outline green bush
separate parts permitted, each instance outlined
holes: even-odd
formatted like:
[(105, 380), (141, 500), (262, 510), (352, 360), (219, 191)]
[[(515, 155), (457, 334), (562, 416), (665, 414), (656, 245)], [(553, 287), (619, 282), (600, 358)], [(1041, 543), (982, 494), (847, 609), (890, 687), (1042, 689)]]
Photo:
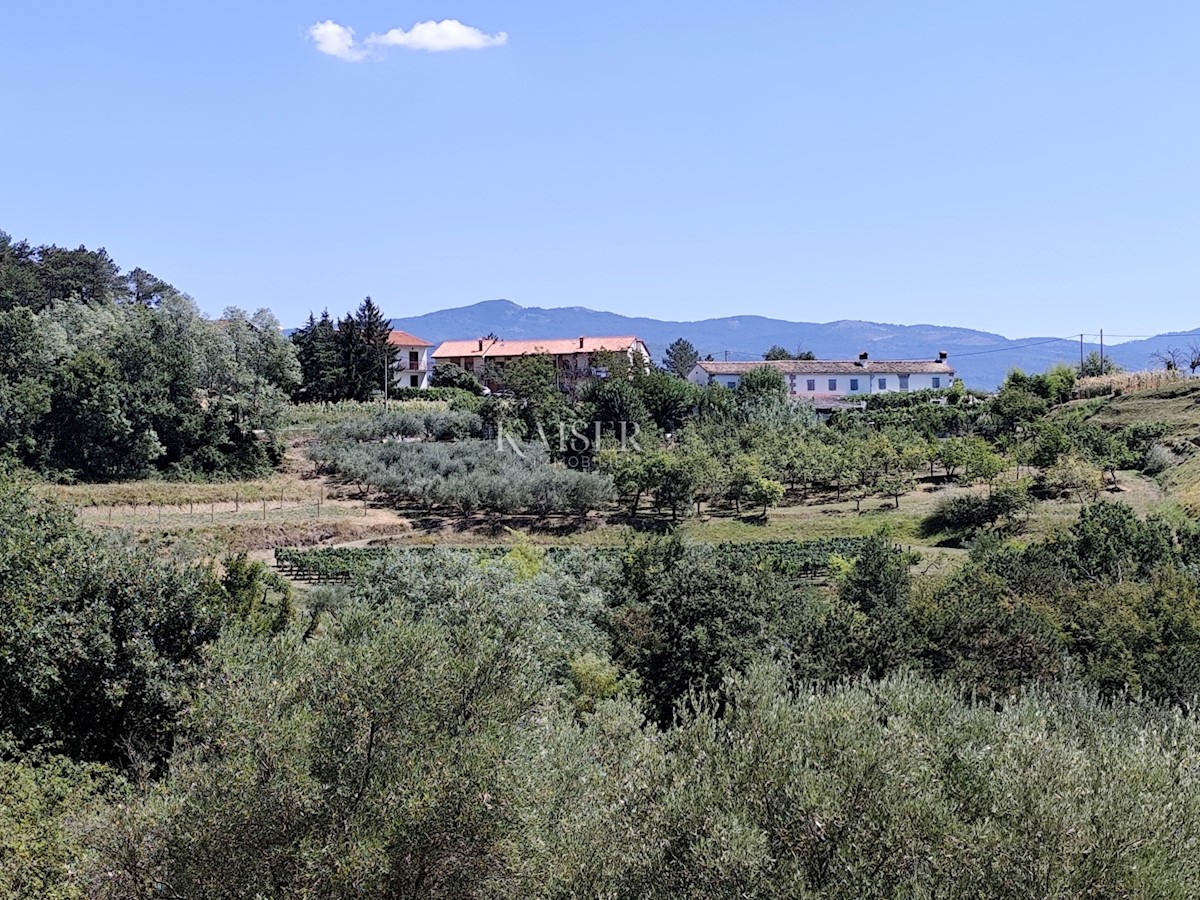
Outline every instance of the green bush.
[(7, 731), (24, 746), (53, 745), (74, 758), (107, 761), (127, 759), (130, 754), (157, 758), (169, 748), (182, 691), (192, 680), (202, 647), (216, 637), (228, 613), (226, 595), (209, 568), (77, 526), (68, 512), (17, 487), (0, 482), (0, 732)]
[(118, 781), (111, 771), (100, 765), (78, 763), (64, 757), (41, 753), (21, 752), (0, 736), (0, 898), (37, 898), (41, 900), (74, 900), (85, 897), (84, 885), (77, 875), (88, 855), (83, 824), (98, 812)]

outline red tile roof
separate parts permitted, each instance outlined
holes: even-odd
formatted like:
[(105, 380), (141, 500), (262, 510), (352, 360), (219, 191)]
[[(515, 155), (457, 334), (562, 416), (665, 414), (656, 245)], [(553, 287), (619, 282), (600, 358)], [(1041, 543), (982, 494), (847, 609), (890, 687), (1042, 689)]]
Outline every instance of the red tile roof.
[(530, 355), (568, 355), (606, 351), (625, 351), (639, 339), (635, 336), (583, 336), (574, 338), (511, 340), (482, 340), (482, 351), (480, 347), (480, 339), (443, 341), (433, 352), (434, 358), (485, 357), (491, 358)]
[(425, 341), (409, 333), (399, 330), (392, 330), (389, 334), (388, 340), (389, 344), (397, 346), (408, 346), (427, 347), (434, 346), (429, 342)]

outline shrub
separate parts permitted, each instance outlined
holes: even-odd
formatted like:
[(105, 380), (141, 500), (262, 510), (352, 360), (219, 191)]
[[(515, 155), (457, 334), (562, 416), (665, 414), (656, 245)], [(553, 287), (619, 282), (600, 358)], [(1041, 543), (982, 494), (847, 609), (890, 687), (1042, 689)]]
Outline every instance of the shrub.
[(1157, 442), (1151, 444), (1146, 451), (1142, 463), (1142, 471), (1148, 475), (1157, 475), (1178, 464), (1181, 460), (1172, 450)]
[(8, 731), (23, 745), (54, 744), (72, 758), (105, 761), (126, 760), (130, 752), (156, 760), (169, 746), (183, 689), (192, 682), (203, 646), (217, 636), (231, 604), (210, 569), (125, 540), (92, 532), (77, 526), (68, 512), (51, 503), (35, 500), (28, 492), (0, 481), (0, 730)]
[(583, 515), (610, 503), (614, 494), (611, 478), (606, 475), (573, 471), (552, 462), (541, 444), (504, 445), (482, 441), (464, 441), (455, 443), (322, 444), (313, 448), (310, 454), (336, 479), (355, 486), (366, 495), (378, 491), (396, 504), (414, 504), (429, 509), (442, 505), (465, 517), (479, 511), (500, 515), (532, 512), (543, 516), (556, 512)]

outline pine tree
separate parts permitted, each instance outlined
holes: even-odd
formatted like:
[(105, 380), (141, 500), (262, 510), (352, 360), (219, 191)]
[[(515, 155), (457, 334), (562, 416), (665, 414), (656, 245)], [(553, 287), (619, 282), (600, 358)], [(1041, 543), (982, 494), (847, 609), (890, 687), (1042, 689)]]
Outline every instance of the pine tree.
[(303, 401), (333, 401), (341, 398), (340, 388), (345, 379), (339, 356), (337, 332), (329, 313), (326, 309), (318, 321), (311, 313), (305, 326), (293, 333), (292, 340), (297, 348), (297, 355), (301, 368), (302, 382), (294, 393), (294, 398)]
[(339, 321), (337, 328), (337, 343), (339, 359), (343, 370), (340, 393), (346, 399), (368, 400), (373, 391), (383, 391), (385, 372), (391, 374), (396, 351), (388, 342), (391, 329), (390, 322), (368, 295), (352, 315), (348, 315)]
[(361, 362), (363, 374), (362, 382), (368, 386), (367, 394), (375, 390), (383, 390), (385, 378), (391, 378), (394, 370), (396, 351), (389, 342), (391, 323), (368, 295), (357, 310), (355, 316), (361, 336), (363, 348)]
[(669, 345), (665, 352), (663, 364), (666, 369), (681, 377), (686, 377), (691, 370), (699, 360), (699, 353), (691, 342), (681, 337)]

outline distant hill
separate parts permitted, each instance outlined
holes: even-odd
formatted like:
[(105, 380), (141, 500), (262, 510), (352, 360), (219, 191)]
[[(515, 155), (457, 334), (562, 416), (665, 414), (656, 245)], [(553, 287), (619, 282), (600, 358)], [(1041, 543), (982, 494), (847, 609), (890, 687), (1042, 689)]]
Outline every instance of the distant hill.
[[(865, 351), (874, 358), (931, 359), (943, 349), (968, 386), (989, 389), (996, 387), (1013, 367), (1037, 373), (1056, 363), (1078, 364), (1080, 343), (1044, 337), (1013, 339), (973, 329), (925, 324), (908, 326), (849, 320), (826, 323), (794, 322), (757, 316), (735, 316), (691, 322), (677, 322), (627, 316), (580, 307), (544, 308), (524, 307), (506, 300), (490, 300), (459, 308), (392, 320), (394, 326), (436, 343), (446, 339), (476, 337), (493, 332), (505, 339), (616, 334), (634, 334), (646, 341), (657, 362), (668, 344), (680, 336), (689, 339), (703, 355), (712, 354), (716, 359), (756, 360), (772, 345), (813, 351), (819, 359), (852, 358)], [(1128, 369), (1152, 367), (1151, 354), (1168, 346), (1183, 348), (1196, 337), (1169, 335), (1105, 348), (1106, 354)], [(1084, 353), (1099, 349), (1095, 344), (1084, 344)]]

